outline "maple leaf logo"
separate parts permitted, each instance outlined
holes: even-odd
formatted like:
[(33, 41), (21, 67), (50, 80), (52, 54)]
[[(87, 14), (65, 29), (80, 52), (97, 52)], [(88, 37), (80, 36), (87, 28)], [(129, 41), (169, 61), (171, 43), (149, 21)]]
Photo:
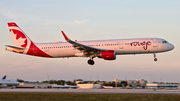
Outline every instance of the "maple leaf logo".
[(26, 37), (21, 31), (15, 30), (12, 29), (11, 31), (14, 44), (22, 47), (26, 48), (27, 44), (27, 38)]

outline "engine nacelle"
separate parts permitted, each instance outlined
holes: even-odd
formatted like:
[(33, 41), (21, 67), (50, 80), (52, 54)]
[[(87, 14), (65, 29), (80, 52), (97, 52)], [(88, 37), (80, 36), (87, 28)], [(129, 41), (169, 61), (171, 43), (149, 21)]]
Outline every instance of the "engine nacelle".
[(116, 59), (116, 55), (114, 51), (115, 50), (109, 50), (107, 51), (101, 51), (100, 56), (100, 58), (103, 58), (105, 60), (115, 60)]

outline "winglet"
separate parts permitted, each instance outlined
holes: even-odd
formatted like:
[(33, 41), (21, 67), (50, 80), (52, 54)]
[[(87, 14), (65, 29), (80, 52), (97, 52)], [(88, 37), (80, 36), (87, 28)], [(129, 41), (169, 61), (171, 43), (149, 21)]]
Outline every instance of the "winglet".
[(63, 31), (61, 31), (66, 41), (70, 40), (69, 39)]

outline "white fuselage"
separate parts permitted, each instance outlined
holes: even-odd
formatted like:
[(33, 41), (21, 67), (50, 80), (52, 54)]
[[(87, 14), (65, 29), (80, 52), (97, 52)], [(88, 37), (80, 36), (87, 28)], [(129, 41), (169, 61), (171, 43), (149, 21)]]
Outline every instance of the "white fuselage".
[(10, 86), (16, 86), (20, 84), (21, 83), (16, 80), (10, 79), (0, 79), (0, 83), (1, 85)]
[[(174, 47), (174, 46), (166, 41), (166, 40), (158, 38), (141, 38), (137, 39), (126, 39), (108, 40), (88, 41), (79, 41), (77, 42), (88, 46), (94, 47), (99, 49), (114, 50), (116, 55), (130, 54), (134, 54), (155, 53), (164, 52), (172, 50)], [(84, 57), (85, 55), (81, 52), (73, 47), (72, 44), (71, 44), (67, 42), (57, 42), (55, 43), (45, 43), (35, 44), (37, 47), (47, 54), (51, 56), (56, 58), (63, 57), (78, 57), (76, 56)], [(33, 51), (36, 52), (36, 50)]]

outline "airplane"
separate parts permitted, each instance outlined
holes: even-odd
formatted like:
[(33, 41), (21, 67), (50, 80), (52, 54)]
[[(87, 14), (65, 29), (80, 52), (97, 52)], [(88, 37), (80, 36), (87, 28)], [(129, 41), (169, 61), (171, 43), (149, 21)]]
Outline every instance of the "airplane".
[(115, 87), (111, 86), (103, 86), (103, 88), (108, 89), (113, 89)]
[(94, 63), (95, 63), (93, 59), (96, 57), (101, 58), (105, 60), (114, 60), (116, 59), (116, 55), (121, 55), (134, 54), (132, 55), (139, 54), (153, 54), (154, 58), (154, 61), (157, 61), (156, 54), (157, 53), (166, 52), (174, 49), (174, 45), (165, 40), (161, 38), (144, 38), (124, 39), (120, 39), (104, 40), (84, 41), (73, 41), (67, 37), (67, 35), (62, 31), (61, 31), (64, 37), (67, 42), (62, 42), (42, 43), (34, 43), (20, 28), (16, 23), (12, 22), (8, 23), (9, 28), (12, 38), (14, 45), (14, 46), (10, 45), (6, 45), (6, 49), (7, 51), (11, 51), (17, 53), (35, 56), (41, 57), (54, 58), (63, 58), (68, 57), (66, 58), (73, 57), (89, 57), (89, 60), (86, 62), (90, 65), (94, 65)]
[(79, 87), (80, 86), (69, 85), (66, 83), (63, 85), (52, 84), (52, 88), (70, 88), (75, 89)]
[(52, 88), (66, 88), (62, 85), (52, 84)]
[(16, 80), (10, 79), (6, 79), (6, 76), (4, 76), (1, 80), (0, 78), (0, 83), (1, 87), (10, 87), (14, 88), (21, 83)]

